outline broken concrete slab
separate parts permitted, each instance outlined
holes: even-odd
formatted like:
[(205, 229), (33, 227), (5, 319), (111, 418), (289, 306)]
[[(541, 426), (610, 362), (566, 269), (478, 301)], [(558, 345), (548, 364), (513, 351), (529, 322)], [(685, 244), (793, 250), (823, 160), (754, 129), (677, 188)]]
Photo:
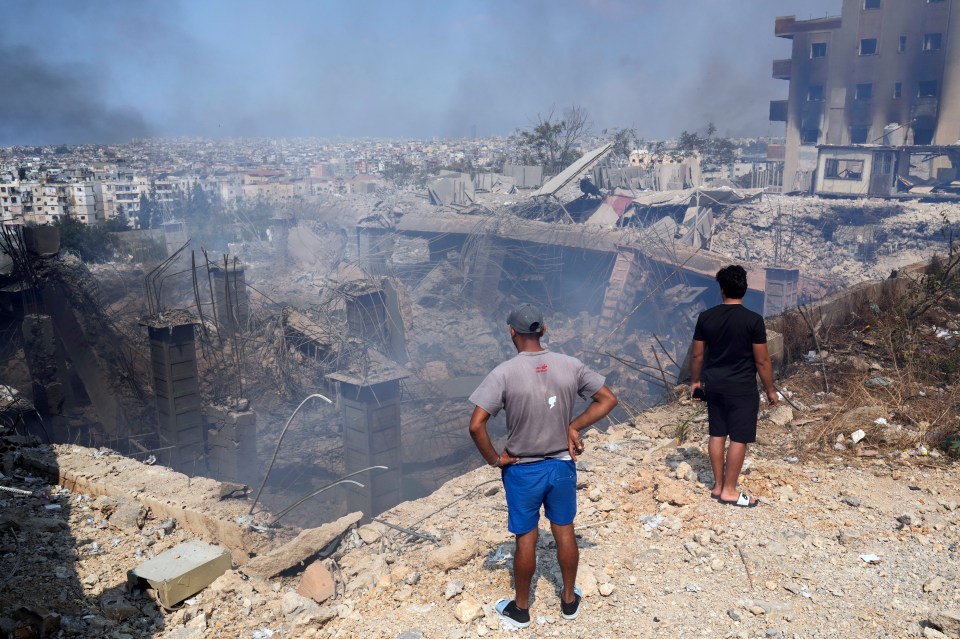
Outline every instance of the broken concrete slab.
[(108, 520), (109, 524), (117, 529), (133, 531), (142, 529), (150, 511), (150, 509), (138, 502), (128, 502), (119, 506), (109, 515)]
[(155, 590), (160, 604), (169, 609), (185, 599), (202, 590), (231, 568), (231, 555), (228, 549), (198, 541), (190, 541), (176, 546), (160, 554), (128, 572), (128, 579), (133, 584), (137, 584), (144, 580)]
[(930, 623), (937, 629), (945, 635), (952, 638), (960, 638), (960, 610), (954, 609), (945, 609), (936, 611), (931, 616)]
[(351, 527), (357, 524), (364, 515), (360, 512), (353, 512), (321, 527), (303, 530), (291, 541), (263, 555), (253, 558), (244, 566), (243, 571), (247, 575), (268, 578), (273, 577), (301, 563), (319, 552)]
[(461, 539), (455, 540), (452, 544), (440, 548), (431, 553), (427, 560), (428, 566), (439, 571), (446, 572), (459, 567), (465, 564), (478, 554), (480, 550), (478, 542), (472, 539)]

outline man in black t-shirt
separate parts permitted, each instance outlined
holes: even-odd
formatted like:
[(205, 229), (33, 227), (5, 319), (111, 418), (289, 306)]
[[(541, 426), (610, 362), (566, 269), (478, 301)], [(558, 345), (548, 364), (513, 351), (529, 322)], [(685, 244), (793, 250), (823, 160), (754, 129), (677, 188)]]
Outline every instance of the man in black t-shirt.
[[(762, 316), (742, 306), (742, 300), (747, 290), (746, 271), (740, 265), (732, 265), (718, 271), (716, 278), (721, 290), (723, 303), (699, 314), (694, 333), (691, 358), (691, 397), (707, 401), (709, 424), (709, 455), (715, 480), (711, 496), (722, 503), (743, 507), (753, 507), (759, 502), (736, 489), (748, 445), (756, 440), (757, 414), (759, 410), (759, 397), (756, 384), (756, 374), (760, 375), (770, 406), (776, 405), (779, 399), (773, 383), (772, 364), (767, 350), (765, 326)], [(726, 447), (727, 436), (731, 443)]]

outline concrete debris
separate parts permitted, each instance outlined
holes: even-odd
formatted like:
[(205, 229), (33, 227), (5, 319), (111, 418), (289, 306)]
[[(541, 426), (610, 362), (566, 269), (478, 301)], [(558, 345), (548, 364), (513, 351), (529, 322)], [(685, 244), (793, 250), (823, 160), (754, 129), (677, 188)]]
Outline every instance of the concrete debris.
[(243, 567), (243, 571), (250, 576), (257, 576), (266, 578), (273, 577), (284, 571), (294, 567), (320, 552), (363, 518), (361, 512), (355, 512), (344, 516), (335, 521), (317, 528), (303, 530), (291, 541), (262, 555), (253, 558)]
[(461, 599), (456, 605), (454, 609), (454, 615), (459, 622), (463, 624), (467, 624), (474, 620), (484, 616), (484, 612), (483, 608), (477, 600), (471, 594), (464, 594)]
[(305, 570), (301, 578), (297, 591), (300, 595), (307, 597), (318, 603), (322, 603), (332, 597), (336, 594), (336, 583), (326, 563), (321, 561), (314, 561)]
[(475, 539), (456, 539), (450, 544), (442, 547), (431, 552), (427, 559), (427, 566), (444, 573), (464, 565), (479, 554), (481, 548)]
[(156, 592), (159, 601), (166, 609), (171, 609), (182, 601), (197, 593), (214, 581), (231, 567), (231, 558), (229, 550), (201, 542), (191, 541), (179, 545), (156, 556), (130, 571), (129, 577), (131, 586), (137, 587), (142, 579)]

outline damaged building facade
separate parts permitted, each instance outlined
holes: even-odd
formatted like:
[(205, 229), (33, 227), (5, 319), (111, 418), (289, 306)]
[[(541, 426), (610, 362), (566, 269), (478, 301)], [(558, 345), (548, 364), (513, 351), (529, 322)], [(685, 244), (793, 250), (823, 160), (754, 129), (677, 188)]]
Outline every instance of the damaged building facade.
[[(770, 120), (786, 122), (785, 147), (773, 146), (768, 150), (771, 159), (784, 159), (784, 192), (811, 190), (818, 161), (818, 145), (843, 145), (880, 144), (890, 146), (953, 145), (960, 141), (960, 39), (960, 15), (955, 0), (843, 0), (842, 16), (803, 20), (790, 16), (776, 18), (775, 35), (792, 41), (792, 57), (773, 61), (773, 78), (789, 80), (788, 98), (770, 103)], [(951, 166), (940, 159), (934, 167), (945, 168)]]

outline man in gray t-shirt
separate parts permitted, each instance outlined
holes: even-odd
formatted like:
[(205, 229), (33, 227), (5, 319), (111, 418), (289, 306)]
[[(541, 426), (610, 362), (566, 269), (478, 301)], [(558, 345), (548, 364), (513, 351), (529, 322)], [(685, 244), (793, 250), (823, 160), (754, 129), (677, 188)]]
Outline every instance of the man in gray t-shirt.
[[(573, 524), (576, 508), (576, 457), (584, 450), (579, 433), (607, 415), (619, 402), (604, 384), (605, 379), (575, 358), (545, 350), (539, 342), (546, 328), (540, 310), (529, 304), (512, 311), (508, 318), (509, 332), (518, 355), (494, 368), (469, 398), (476, 406), (470, 420), (470, 433), (479, 451), (488, 463), (501, 468), (508, 508), (508, 529), (517, 536), (514, 566), (516, 596), (514, 600), (501, 599), (494, 606), (504, 621), (515, 628), (529, 626), (529, 590), (536, 563), (536, 549), (540, 508), (543, 507), (557, 545), (557, 553), (562, 575), (561, 612), (564, 619), (574, 619), (579, 613), (580, 593), (575, 584), (579, 556)], [(487, 431), (487, 420), (502, 409), (506, 409), (507, 439), (505, 450), (497, 453)], [(577, 395), (592, 402), (579, 416), (573, 417)]]

